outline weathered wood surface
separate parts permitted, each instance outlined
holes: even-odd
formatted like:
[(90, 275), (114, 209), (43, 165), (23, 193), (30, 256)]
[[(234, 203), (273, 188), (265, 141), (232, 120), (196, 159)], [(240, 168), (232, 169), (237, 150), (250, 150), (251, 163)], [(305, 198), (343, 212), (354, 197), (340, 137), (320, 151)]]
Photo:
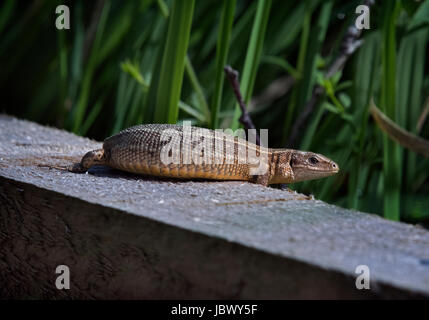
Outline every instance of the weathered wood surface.
[[(91, 170), (89, 174), (74, 174), (50, 167), (65, 165), (78, 160), (86, 151), (100, 147), (100, 143), (81, 138), (66, 132), (5, 116), (0, 116), (0, 297), (5, 298), (274, 298), (352, 298), (429, 297), (429, 231), (402, 223), (390, 222), (373, 215), (347, 210), (296, 194), (243, 182), (209, 182), (162, 180), (128, 174), (102, 167)], [(58, 290), (55, 286), (55, 267), (62, 264), (69, 266), (71, 273), (71, 290)], [(371, 269), (371, 290), (357, 290), (355, 286), (355, 267), (364, 264)]]

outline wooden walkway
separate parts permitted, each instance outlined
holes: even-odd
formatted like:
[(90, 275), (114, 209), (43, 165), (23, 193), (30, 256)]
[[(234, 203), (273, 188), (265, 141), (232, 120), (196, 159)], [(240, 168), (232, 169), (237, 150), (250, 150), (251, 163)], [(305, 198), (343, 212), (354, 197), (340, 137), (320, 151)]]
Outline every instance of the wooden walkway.
[[(164, 180), (128, 174), (102, 167), (93, 169), (87, 174), (73, 174), (56, 168), (79, 160), (86, 151), (99, 148), (102, 144), (62, 131), (0, 114), (0, 298), (7, 298), (220, 298), (224, 299), (389, 298), (429, 297), (429, 231), (412, 225), (388, 221), (374, 215), (347, 210), (315, 200), (309, 200), (306, 196), (243, 182), (208, 182)], [(58, 275), (55, 271), (58, 265), (67, 265), (70, 271), (70, 290), (58, 290), (55, 284)], [(367, 265), (370, 271), (370, 289), (357, 290), (355, 269), (360, 265)]]

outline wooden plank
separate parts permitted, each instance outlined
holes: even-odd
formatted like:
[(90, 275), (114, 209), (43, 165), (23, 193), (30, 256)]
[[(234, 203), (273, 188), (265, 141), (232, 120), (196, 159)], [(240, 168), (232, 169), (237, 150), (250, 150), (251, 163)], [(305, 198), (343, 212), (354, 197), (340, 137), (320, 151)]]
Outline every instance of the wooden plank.
[[(429, 231), (407, 224), (387, 221), (377, 216), (343, 209), (301, 195), (241, 182), (210, 182), (163, 180), (124, 173), (102, 167), (94, 168), (87, 174), (74, 174), (51, 167), (65, 165), (78, 160), (86, 151), (100, 147), (100, 143), (76, 136), (66, 132), (6, 116), (0, 117), (0, 296), (4, 298), (236, 298), (244, 299), (267, 298), (386, 298), (429, 297)], [(57, 265), (67, 265), (70, 269), (71, 289), (59, 291), (55, 285)], [(357, 265), (367, 265), (370, 270), (370, 290), (358, 290), (355, 285)]]

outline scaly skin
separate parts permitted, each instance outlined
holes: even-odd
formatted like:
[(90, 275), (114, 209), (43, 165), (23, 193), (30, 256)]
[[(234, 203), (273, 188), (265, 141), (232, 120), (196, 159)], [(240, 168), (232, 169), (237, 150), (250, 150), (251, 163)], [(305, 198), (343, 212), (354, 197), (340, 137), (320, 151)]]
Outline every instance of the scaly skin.
[[(73, 165), (68, 168), (71, 172), (84, 172), (94, 165), (104, 165), (133, 173), (185, 179), (192, 179), (237, 180), (250, 181), (264, 185), (279, 183), (289, 183), (325, 177), (335, 174), (339, 169), (336, 163), (320, 154), (289, 149), (272, 149), (261, 147), (240, 138), (201, 128), (162, 124), (149, 124), (128, 128), (105, 140), (102, 149), (90, 151), (83, 157), (81, 162)], [(170, 163), (165, 159), (175, 156), (177, 161)], [(254, 171), (258, 166), (263, 170), (259, 173)]]

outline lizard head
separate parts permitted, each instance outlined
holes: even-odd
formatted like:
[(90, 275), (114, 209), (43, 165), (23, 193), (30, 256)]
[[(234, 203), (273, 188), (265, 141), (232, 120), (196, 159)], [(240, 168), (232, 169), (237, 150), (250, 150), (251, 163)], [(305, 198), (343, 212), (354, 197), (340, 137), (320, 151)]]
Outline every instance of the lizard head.
[(339, 170), (339, 166), (335, 162), (324, 156), (320, 154), (317, 154), (312, 152), (294, 151), (291, 156), (289, 164), (294, 176), (293, 182), (296, 182), (308, 180), (317, 179), (330, 176), (336, 174)]

